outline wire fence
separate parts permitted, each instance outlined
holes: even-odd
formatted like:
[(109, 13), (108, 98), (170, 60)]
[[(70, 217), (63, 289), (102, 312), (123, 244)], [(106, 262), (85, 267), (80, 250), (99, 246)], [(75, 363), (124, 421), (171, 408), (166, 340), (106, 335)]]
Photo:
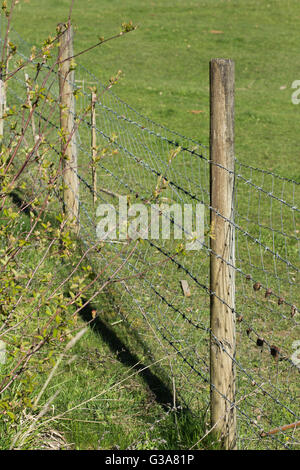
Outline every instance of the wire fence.
[[(163, 357), (168, 358), (152, 368), (170, 390), (170, 396), (162, 397), (159, 389), (155, 391), (165, 406), (182, 406), (204, 422), (208, 422), (211, 388), (222, 394), (210, 378), (210, 299), (215, 293), (210, 291), (209, 269), (211, 255), (210, 238), (216, 236), (210, 223), (210, 211), (215, 211), (219, 217), (224, 217), (210, 206), (210, 161), (207, 146), (167, 128), (144, 116), (119, 98), (84, 67), (77, 63), (74, 93), (77, 97), (74, 118), (79, 123), (76, 132), (78, 156), (79, 204), (79, 237), (84, 247), (90, 249), (90, 260), (96, 272), (106, 265), (105, 278), (110, 278), (120, 260), (125, 261), (135, 242), (135, 249), (119, 274), (106, 290), (111, 307), (108, 318), (97, 305), (98, 315), (121, 330), (137, 338), (136, 353), (149, 365)], [(299, 307), (299, 265), (300, 251), (299, 222), (300, 182), (277, 175), (266, 169), (259, 169), (235, 159), (234, 217), (225, 221), (235, 228), (236, 262), (230, 266), (235, 270), (236, 307), (232, 313), (236, 319), (237, 354), (232, 355), (226, 345), (214, 338), (237, 368), (235, 403), (223, 396), (236, 411), (238, 418), (237, 444), (239, 449), (262, 449), (299, 448)], [(52, 145), (53, 165), (58, 165), (61, 157), (58, 70), (47, 65), (30, 64), (25, 68), (30, 80), (26, 82), (23, 70), (9, 79), (7, 90), (7, 103), (9, 107), (28, 100), (28, 84), (40, 86), (49, 74), (44, 103), (35, 110), (36, 134)], [(170, 237), (126, 238), (99, 240), (96, 229), (101, 219), (96, 212), (100, 204), (108, 204), (119, 215), (121, 195), (128, 211), (138, 203), (152, 210), (153, 217), (163, 216), (170, 226)], [(185, 225), (170, 212), (162, 210), (162, 204), (195, 207), (199, 204), (203, 209), (203, 236), (200, 250), (185, 249), (188, 241)], [(16, 33), (11, 32), (22, 45), (16, 56), (27, 60), (31, 49)], [(40, 190), (45, 184), (31, 165), (33, 190)], [(95, 106), (96, 125), (91, 124), (91, 86), (97, 95)], [(96, 136), (96, 157), (93, 161), (92, 130)], [(27, 146), (34, 146), (35, 138), (33, 134), (27, 141)], [(187, 282), (188, 293), (182, 290), (182, 281)], [(185, 236), (176, 238), (176, 227)], [(117, 255), (116, 262), (106, 263)], [(93, 180), (93, 170), (96, 175), (96, 186)]]

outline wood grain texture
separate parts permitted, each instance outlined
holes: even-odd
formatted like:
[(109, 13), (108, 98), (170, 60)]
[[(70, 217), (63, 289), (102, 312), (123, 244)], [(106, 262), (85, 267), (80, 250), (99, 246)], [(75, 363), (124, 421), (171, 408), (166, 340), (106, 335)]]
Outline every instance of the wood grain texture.
[[(60, 36), (59, 59), (59, 79), (60, 101), (60, 125), (63, 136), (61, 140), (62, 162), (63, 184), (63, 191), (64, 211), (70, 221), (75, 232), (77, 232), (79, 227), (79, 187), (77, 175), (77, 151), (76, 140), (75, 117), (75, 100), (73, 92), (74, 88), (74, 72), (71, 68), (71, 61), (67, 59), (73, 56), (73, 31), (71, 26)], [(64, 25), (59, 25), (60, 31), (63, 31)]]
[(210, 325), (211, 329), (210, 354), (211, 394), (211, 424), (220, 436), (222, 447), (226, 449), (236, 449), (236, 409), (230, 405), (235, 401), (235, 365), (231, 357), (235, 357), (235, 271), (233, 267), (235, 263), (235, 240), (234, 227), (226, 219), (233, 221), (234, 211), (234, 140), (234, 64), (231, 60), (221, 59), (215, 59), (210, 62), (210, 176), (211, 216), (211, 224), (214, 228), (215, 236), (210, 242), (211, 251), (210, 264), (210, 290), (211, 294), (210, 313)]

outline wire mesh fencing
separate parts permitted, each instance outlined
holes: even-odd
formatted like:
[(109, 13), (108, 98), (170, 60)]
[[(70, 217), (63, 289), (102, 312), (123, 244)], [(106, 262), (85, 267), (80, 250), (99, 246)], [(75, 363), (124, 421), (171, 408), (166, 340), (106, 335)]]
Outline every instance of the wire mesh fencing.
[[(128, 337), (128, 346), (145, 365), (156, 364), (150, 368), (166, 385), (162, 390), (158, 384), (154, 393), (163, 406), (185, 409), (203, 421), (203, 428), (210, 432), (209, 424), (210, 394), (212, 389), (219, 393), (237, 413), (237, 444), (239, 449), (260, 449), (299, 448), (299, 372), (300, 368), (299, 291), (299, 218), (300, 182), (235, 160), (234, 171), (221, 166), (220, 171), (234, 173), (234, 215), (225, 221), (235, 229), (235, 262), (230, 266), (235, 272), (236, 305), (232, 312), (236, 326), (236, 352), (232, 354), (227, 345), (214, 338), (236, 368), (236, 396), (234, 402), (220, 391), (218, 384), (212, 383), (210, 373), (210, 345), (213, 335), (210, 326), (210, 301), (215, 294), (210, 287), (210, 258), (221, 255), (212, 252), (210, 240), (218, 236), (209, 220), (212, 210), (220, 218), (224, 218), (210, 203), (210, 166), (209, 148), (198, 141), (174, 132), (144, 116), (120, 99), (85, 68), (77, 64), (73, 85), (77, 108), (68, 112), (72, 115), (78, 155), (78, 168), (74, 169), (79, 185), (78, 238), (84, 250), (89, 250), (89, 259), (96, 273), (105, 267), (103, 278), (109, 281), (105, 291), (110, 307), (109, 312), (103, 312), (95, 297), (97, 315), (87, 319), (95, 324), (101, 319)], [(30, 166), (32, 193), (45, 190), (47, 175), (35, 171), (34, 158), (42, 158), (43, 144), (51, 145), (54, 168), (61, 163), (61, 145), (59, 72), (58, 67), (29, 61), (25, 69), (11, 76), (7, 83), (7, 106), (11, 108), (18, 103), (29, 102), (29, 109), (24, 109), (23, 122), (31, 121), (32, 134), (22, 142), (21, 146), (32, 147), (32, 162)], [(202, 236), (195, 249), (195, 219), (188, 229), (185, 223), (187, 212), (196, 214), (197, 209), (201, 212)], [(43, 95), (43, 102), (30, 117), (30, 93), (37, 86)], [(113, 221), (105, 239), (98, 236), (105, 210), (112, 213)], [(24, 41), (23, 53), (18, 50), (16, 57), (27, 60), (31, 54)], [(118, 268), (120, 261), (124, 263), (119, 273), (110, 278)], [(98, 95), (93, 108), (92, 92)], [(136, 217), (142, 213), (146, 216), (142, 221)], [(62, 197), (58, 189), (58, 201)]]

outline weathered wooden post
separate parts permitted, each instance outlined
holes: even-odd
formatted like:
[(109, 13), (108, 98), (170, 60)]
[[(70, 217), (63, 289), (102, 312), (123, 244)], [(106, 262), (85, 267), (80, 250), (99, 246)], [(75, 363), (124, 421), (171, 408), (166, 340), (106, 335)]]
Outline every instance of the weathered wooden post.
[(211, 329), (210, 352), (211, 404), (211, 425), (219, 436), (223, 449), (236, 449), (236, 409), (233, 405), (235, 401), (235, 362), (231, 359), (235, 357), (235, 232), (233, 223), (234, 219), (234, 62), (226, 59), (213, 59), (210, 63), (210, 172), (211, 226), (214, 230), (215, 237), (210, 240), (211, 251), (210, 262), (210, 290), (211, 294), (210, 311), (210, 325)]
[(95, 92), (92, 92), (91, 99), (91, 122), (92, 126), (91, 131), (91, 137), (92, 159), (92, 176), (93, 198), (93, 202), (94, 206), (95, 206), (97, 199), (97, 190), (96, 167), (97, 146), (96, 125), (96, 106), (97, 96)]
[(5, 87), (2, 75), (2, 71), (1, 70), (0, 81), (0, 143), (1, 145), (4, 133), (4, 121), (3, 117), (5, 110), (5, 105), (6, 101), (5, 96)]
[(2, 141), (4, 134), (4, 117), (3, 117), (7, 110), (7, 103), (6, 99), (7, 95), (7, 87), (8, 83), (7, 79), (9, 62), (11, 57), (10, 53), (9, 38), (7, 36), (6, 45), (6, 50), (4, 55), (5, 57), (3, 62), (0, 68), (0, 141)]
[(79, 228), (79, 187), (77, 173), (77, 152), (75, 122), (75, 101), (73, 92), (74, 90), (74, 71), (71, 66), (73, 61), (69, 60), (73, 55), (73, 31), (72, 27), (65, 29), (65, 25), (58, 25), (59, 31), (61, 33), (59, 51), (59, 82), (60, 104), (60, 124), (62, 135), (61, 142), (62, 160), (63, 182), (63, 196), (64, 210), (68, 219), (72, 224), (76, 234)]
[[(25, 79), (27, 94), (27, 103), (29, 107), (29, 112), (31, 112), (32, 114), (31, 121), (33, 137), (35, 144), (36, 144), (39, 139), (39, 137), (37, 133), (36, 132), (35, 120), (34, 115), (32, 112), (32, 102), (30, 97), (30, 93), (32, 89), (32, 87), (31, 87), (28, 74), (25, 71)], [(38, 158), (39, 156), (39, 152), (37, 148), (36, 155)]]

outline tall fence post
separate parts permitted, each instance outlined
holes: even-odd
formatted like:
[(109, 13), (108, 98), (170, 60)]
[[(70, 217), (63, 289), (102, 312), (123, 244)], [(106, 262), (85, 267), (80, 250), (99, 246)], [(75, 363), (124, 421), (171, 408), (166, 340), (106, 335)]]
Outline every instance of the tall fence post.
[(233, 221), (234, 213), (234, 62), (226, 59), (213, 59), (210, 63), (210, 191), (211, 205), (210, 218), (215, 236), (211, 238), (210, 245), (211, 250), (210, 261), (210, 326), (211, 330), (210, 347), (211, 410), (211, 425), (219, 436), (223, 449), (236, 449), (236, 409), (234, 405), (235, 399), (235, 362), (231, 359), (235, 357), (235, 233)]
[[(32, 87), (30, 84), (29, 77), (27, 73), (25, 71), (25, 79), (27, 94), (27, 103), (29, 107), (29, 111), (32, 112), (32, 102), (30, 97), (30, 93), (32, 89)], [(36, 133), (36, 129), (35, 122), (34, 113), (32, 113), (31, 120), (32, 130), (34, 142), (36, 144), (39, 139), (39, 135)], [(37, 148), (36, 152), (36, 156), (39, 157), (39, 151)]]
[(0, 82), (0, 145), (2, 145), (2, 141), (4, 133), (4, 121), (3, 117), (5, 110), (6, 99), (5, 98), (5, 87), (4, 83), (2, 79), (2, 73), (1, 71)]
[(73, 56), (73, 30), (71, 26), (64, 30), (65, 25), (59, 25), (59, 30), (61, 34), (59, 49), (59, 82), (60, 104), (60, 124), (62, 135), (61, 141), (62, 161), (63, 183), (63, 196), (64, 210), (68, 220), (72, 222), (73, 229), (77, 234), (79, 227), (79, 187), (77, 173), (77, 153), (75, 123), (75, 101), (73, 92), (75, 83), (74, 71), (71, 66), (71, 60), (67, 60)]
[[(2, 142), (4, 134), (4, 119), (3, 117), (6, 112), (6, 92), (7, 84), (6, 77), (8, 69), (9, 55), (9, 41), (7, 37), (7, 43), (5, 52), (6, 56), (4, 59), (4, 63), (2, 65), (1, 63), (0, 72), (0, 145), (2, 145)], [(0, 34), (1, 32), (1, 26), (0, 28)]]
[(96, 125), (96, 106), (97, 96), (95, 92), (92, 92), (91, 97), (91, 125), (92, 123), (91, 136), (92, 158), (92, 175), (93, 197), (93, 202), (94, 206), (95, 206), (97, 199), (97, 190), (96, 167), (97, 148)]

